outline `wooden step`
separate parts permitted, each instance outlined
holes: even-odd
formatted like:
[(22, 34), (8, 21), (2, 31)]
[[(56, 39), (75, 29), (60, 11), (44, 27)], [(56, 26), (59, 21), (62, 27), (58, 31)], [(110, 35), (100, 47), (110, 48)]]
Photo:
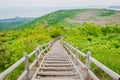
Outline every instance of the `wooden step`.
[(54, 72), (52, 71), (50, 72), (38, 72), (37, 76), (75, 76), (76, 74), (72, 72), (56, 72), (58, 71)]
[(48, 67), (69, 67), (73, 65), (69, 64), (46, 64), (43, 66)]
[(80, 79), (76, 79), (76, 77), (74, 76), (42, 76), (38, 79), (34, 79), (37, 80), (83, 80), (79, 78)]
[(67, 61), (43, 61), (47, 64), (56, 64), (54, 63), (58, 64), (62, 64), (65, 63), (63, 64), (67, 63), (66, 64), (71, 62)]
[(66, 54), (49, 54), (46, 56), (66, 56)]
[(63, 60), (69, 60), (66, 58), (48, 58), (50, 57), (44, 59), (52, 59)]
[(44, 58), (67, 58), (69, 57), (65, 57), (61, 56), (63, 57), (55, 56), (56, 57), (52, 56), (47, 56)]
[(50, 56), (46, 56), (49, 57), (68, 57), (64, 55), (48, 55)]
[(41, 67), (40, 70), (47, 71), (67, 71), (74, 70), (70, 67)]
[(46, 61), (68, 61), (68, 59), (43, 59)]

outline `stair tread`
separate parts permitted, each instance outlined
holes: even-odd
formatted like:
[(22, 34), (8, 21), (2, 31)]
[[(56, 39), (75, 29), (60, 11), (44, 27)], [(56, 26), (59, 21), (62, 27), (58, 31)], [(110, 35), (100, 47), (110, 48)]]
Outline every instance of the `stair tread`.
[(68, 67), (73, 65), (71, 64), (44, 64), (45, 67), (52, 67), (50, 66), (57, 67), (65, 67), (63, 66)]
[(64, 72), (66, 71), (62, 72), (56, 71), (55, 72), (51, 71), (52, 72), (38, 72), (38, 74), (36, 75), (43, 76), (75, 76), (76, 74), (72, 72)]
[(70, 67), (41, 67), (40, 70), (44, 70), (49, 71), (47, 70), (57, 71), (61, 71), (59, 70), (64, 71), (69, 71), (74, 69)]
[(55, 62), (56, 64), (56, 62), (60, 63), (65, 62), (65, 63), (69, 63), (69, 61), (43, 61), (47, 63), (51, 63)]

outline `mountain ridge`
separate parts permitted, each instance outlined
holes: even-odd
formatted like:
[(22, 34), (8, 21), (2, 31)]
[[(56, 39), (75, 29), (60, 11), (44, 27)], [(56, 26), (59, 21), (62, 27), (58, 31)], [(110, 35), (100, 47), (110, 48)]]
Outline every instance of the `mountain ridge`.
[[(58, 25), (64, 27), (68, 27), (66, 26), (72, 27), (76, 25), (80, 25), (84, 23), (86, 22), (91, 23), (91, 22), (99, 25), (119, 24), (120, 18), (117, 16), (120, 16), (120, 11), (114, 10), (104, 9), (100, 9), (93, 8), (89, 9), (78, 9), (62, 10), (56, 11), (43, 16), (38, 18), (30, 23), (29, 28), (30, 26), (33, 27), (35, 26), (31, 26), (34, 24), (39, 27), (40, 26), (49, 26)], [(82, 23), (81, 22), (77, 22), (77, 20), (82, 21)], [(29, 27), (26, 25), (24, 25), (24, 27)], [(69, 21), (69, 20), (73, 20), (74, 21)]]
[[(36, 27), (42, 26), (40, 27), (47, 26), (51, 26), (58, 25), (64, 27), (73, 27), (79, 25), (80, 25), (86, 22), (89, 23), (94, 23), (100, 25), (118, 24), (119, 26), (120, 22), (119, 24), (120, 18), (117, 16), (120, 16), (120, 11), (114, 10), (105, 9), (103, 8), (104, 9), (92, 8), (88, 8), (84, 9), (76, 9), (60, 10), (49, 13), (45, 15), (32, 20), (27, 22), (28, 23), (24, 22), (26, 23), (19, 26), (18, 24), (14, 29), (14, 27), (9, 29), (9, 27), (7, 27), (8, 29), (5, 28), (5, 29), (2, 30), (18, 29), (30, 28), (33, 27), (31, 28), (38, 26)], [(19, 19), (19, 17), (14, 18), (17, 19)], [(2, 31), (1, 27), (0, 28)], [(9, 26), (8, 24), (7, 26)], [(18, 26), (20, 27), (17, 27)]]
[(23, 25), (35, 19), (36, 18), (28, 17), (13, 17), (15, 18), (4, 19), (0, 20), (0, 31), (5, 30), (9, 30), (18, 28), (18, 27)]

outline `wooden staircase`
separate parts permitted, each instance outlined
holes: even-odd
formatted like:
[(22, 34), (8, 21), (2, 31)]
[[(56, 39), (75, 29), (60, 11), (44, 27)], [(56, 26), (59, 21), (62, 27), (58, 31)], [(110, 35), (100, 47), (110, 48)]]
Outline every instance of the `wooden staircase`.
[[(88, 50), (87, 54), (86, 54), (82, 52), (76, 48), (75, 48), (66, 42), (62, 40), (59, 39), (61, 38), (57, 38), (51, 41), (46, 44), (40, 45), (32, 52), (30, 54), (24, 53), (24, 57), (23, 57), (16, 62), (3, 72), (0, 75), (0, 80), (4, 80), (4, 78), (14, 70), (21, 64), (24, 62), (25, 64), (25, 69), (23, 73), (19, 76), (17, 80), (101, 80), (91, 71), (90, 66), (90, 62), (94, 63), (95, 65), (111, 77), (115, 80), (120, 80), (120, 75), (116, 73), (109, 68), (104, 65), (97, 60), (92, 57), (90, 52)], [(86, 63), (84, 63), (79, 59), (79, 55), (80, 56), (86, 59)], [(33, 56), (35, 57), (33, 62), (31, 63), (29, 63), (29, 58), (33, 57)]]
[(45, 55), (41, 64), (33, 77), (32, 80), (83, 80), (83, 79), (79, 74), (74, 66), (74, 62), (73, 64), (72, 60), (70, 60), (69, 54), (67, 52), (62, 46), (60, 43), (60, 41), (56, 41), (58, 42), (55, 42), (53, 46), (49, 52)]

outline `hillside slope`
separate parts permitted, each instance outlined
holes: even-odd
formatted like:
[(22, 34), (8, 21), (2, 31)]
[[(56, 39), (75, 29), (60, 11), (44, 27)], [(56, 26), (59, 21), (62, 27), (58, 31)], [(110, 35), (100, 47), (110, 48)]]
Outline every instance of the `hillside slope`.
[[(62, 10), (51, 13), (41, 17), (32, 22), (31, 24), (35, 23), (37, 27), (38, 26), (42, 26), (55, 25), (59, 25), (65, 27), (72, 27), (76, 25), (76, 23), (81, 23), (79, 24), (86, 22), (93, 22), (97, 24), (103, 25), (108, 24), (114, 24), (112, 23), (116, 24), (120, 24), (120, 23), (119, 23), (120, 19), (118, 16), (120, 16), (120, 11), (113, 10), (103, 9), (73, 9), (71, 10)], [(32, 27), (34, 27), (33, 25)]]
[(0, 31), (5, 30), (9, 30), (18, 28), (23, 25), (35, 19), (33, 18), (26, 18), (18, 17), (14, 17), (16, 18), (12, 18), (0, 20)]
[(82, 13), (78, 13), (75, 17), (74, 19), (69, 19), (69, 22), (75, 22), (80, 23), (89, 22), (93, 22), (100, 25), (112, 24), (116, 24), (120, 24), (120, 23), (119, 23), (120, 19), (118, 16), (120, 16), (120, 11), (111, 10), (103, 9), (88, 9), (84, 10)]
[[(120, 23), (119, 23), (120, 19), (118, 16), (120, 16), (120, 11), (113, 10), (103, 9), (72, 9), (68, 10), (61, 10), (53, 12), (38, 18), (34, 20), (32, 19), (24, 19), (26, 20), (20, 19), (21, 20), (23, 21), (18, 21), (15, 19), (19, 19), (18, 18), (13, 19), (15, 20), (17, 21), (15, 21), (11, 23), (3, 24), (0, 20), (0, 30), (14, 29), (16, 28), (20, 29), (20, 28), (22, 29), (26, 27), (30, 27), (28, 28), (32, 27), (41, 26), (57, 25), (65, 27), (73, 27), (77, 25), (81, 24), (85, 22), (91, 22), (89, 23), (93, 22), (97, 24), (104, 25), (106, 24), (120, 24)], [(26, 23), (30, 21), (32, 20), (33, 20), (33, 21), (29, 23), (24, 25), (24, 23)]]

